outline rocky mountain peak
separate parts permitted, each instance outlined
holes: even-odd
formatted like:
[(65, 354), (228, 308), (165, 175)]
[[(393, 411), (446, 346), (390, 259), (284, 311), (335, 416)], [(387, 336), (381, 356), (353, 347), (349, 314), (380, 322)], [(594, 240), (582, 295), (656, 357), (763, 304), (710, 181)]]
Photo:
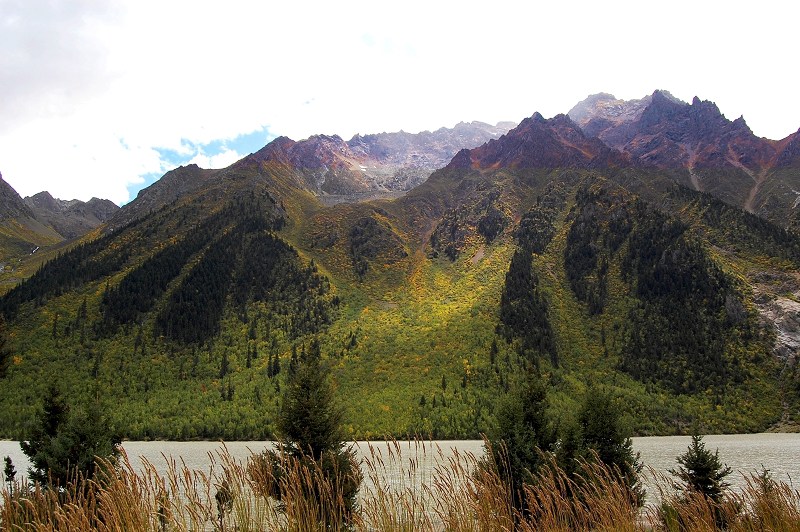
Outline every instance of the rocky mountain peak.
[(582, 133), (580, 129), (574, 121), (566, 114), (561, 114), (554, 116), (549, 122), (550, 124), (556, 127), (568, 128), (576, 131)]
[(732, 122), (733, 128), (739, 131), (747, 132), (753, 135), (753, 133), (749, 126), (746, 122), (743, 116), (740, 116)]
[(547, 120), (538, 112), (534, 112), (534, 114), (530, 117), (524, 120), (523, 119), (523, 124), (527, 123), (528, 124), (534, 123), (541, 124), (546, 124)]
[(0, 176), (0, 220), (16, 218), (22, 216), (32, 216), (31, 211), (13, 187), (3, 180), (1, 173)]
[(639, 118), (645, 109), (650, 103), (652, 96), (649, 95), (637, 100), (627, 100), (617, 99), (614, 95), (607, 93), (599, 93), (588, 97), (574, 106), (567, 114), (588, 136), (599, 137), (608, 143), (608, 139), (604, 138), (604, 134), (609, 133), (613, 136), (619, 136), (619, 130)]
[(47, 191), (42, 191), (32, 196), (25, 198), (26, 203), (33, 207), (40, 208), (44, 208), (53, 211), (62, 210), (62, 207), (56, 199)]
[(733, 121), (728, 120), (714, 102), (695, 96), (690, 103), (683, 102), (665, 90), (656, 90), (648, 97), (634, 102), (615, 101), (608, 95), (594, 95), (576, 105), (570, 113), (587, 136), (597, 137), (607, 145), (629, 155), (633, 159), (644, 165), (662, 169), (686, 171), (676, 179), (686, 186), (712, 194), (729, 203), (766, 216), (768, 200), (786, 205), (795, 198), (792, 187), (780, 192), (780, 200), (775, 199), (775, 190), (771, 191), (772, 200), (762, 193), (769, 188), (761, 186), (771, 169), (784, 165), (793, 166), (799, 158), (794, 156), (790, 140), (772, 141), (756, 137), (742, 116)]
[(775, 166), (780, 168), (793, 167), (800, 167), (800, 129), (797, 131), (782, 141), (781, 142), (782, 148), (776, 162)]
[(648, 104), (643, 111), (638, 121), (640, 126), (645, 128), (652, 127), (661, 123), (671, 121), (689, 105), (673, 97), (669, 92), (661, 90), (656, 90), (652, 95)]
[(256, 161), (279, 161), (288, 162), (288, 152), (296, 143), (295, 141), (285, 136), (281, 136), (274, 139), (262, 148), (249, 156)]
[(54, 198), (48, 191), (42, 191), (32, 196), (24, 198), (24, 200), (32, 209), (42, 209), (54, 213), (62, 213), (76, 206), (86, 205), (88, 202), (73, 199), (71, 200), (63, 200), (58, 198)]
[(638, 100), (622, 100), (609, 93), (598, 93), (588, 97), (574, 106), (567, 114), (579, 126), (584, 127), (590, 122), (599, 120), (615, 123), (625, 123), (636, 119), (650, 102), (651, 95)]
[(518, 126), (501, 137), (469, 152), (469, 157), (461, 151), (448, 166), (457, 168), (474, 167), (489, 169), (494, 168), (541, 168), (606, 166), (613, 163), (615, 156), (611, 154), (611, 150), (596, 138), (587, 137), (579, 127), (567, 115), (561, 114), (547, 120), (538, 112), (522, 121)]
[(70, 239), (84, 234), (112, 218), (120, 208), (109, 200), (93, 198), (86, 202), (79, 200), (63, 200), (53, 197), (48, 191), (44, 191), (24, 199), (25, 203), (30, 207), (36, 219), (54, 229), (65, 238)]
[(460, 169), (468, 169), (472, 167), (471, 151), (467, 149), (462, 149), (453, 158), (447, 168)]

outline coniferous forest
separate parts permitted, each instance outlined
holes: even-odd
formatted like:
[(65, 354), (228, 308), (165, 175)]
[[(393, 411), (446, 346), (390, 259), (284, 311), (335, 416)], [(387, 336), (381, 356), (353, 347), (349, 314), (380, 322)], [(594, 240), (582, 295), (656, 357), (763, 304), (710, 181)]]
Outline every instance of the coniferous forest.
[[(22, 437), (47, 384), (57, 376), (70, 403), (84, 403), (95, 397), (110, 405), (109, 422), (123, 438), (258, 439), (274, 437), (287, 371), (314, 344), (329, 365), (336, 395), (347, 404), (343, 427), (349, 439), (419, 434), (439, 438), (476, 438), (497, 430), (497, 408), (533, 367), (548, 389), (547, 410), (557, 424), (567, 425), (579, 418), (580, 400), (590, 389), (601, 388), (623, 406), (623, 422), (639, 435), (683, 433), (700, 420), (708, 432), (763, 430), (791, 416), (800, 388), (796, 370), (782, 371), (772, 352), (776, 334), (761, 322), (752, 279), (789, 279), (797, 263), (800, 240), (794, 233), (698, 192), (665, 181), (651, 170), (445, 168), (399, 200), (323, 205), (297, 185), (291, 170), (277, 163), (246, 160), (221, 175), (218, 187), (160, 205), (53, 253), (35, 274), (0, 297), (0, 307), (7, 324), (0, 404), (0, 435)], [(757, 290), (772, 289), (765, 280)]]

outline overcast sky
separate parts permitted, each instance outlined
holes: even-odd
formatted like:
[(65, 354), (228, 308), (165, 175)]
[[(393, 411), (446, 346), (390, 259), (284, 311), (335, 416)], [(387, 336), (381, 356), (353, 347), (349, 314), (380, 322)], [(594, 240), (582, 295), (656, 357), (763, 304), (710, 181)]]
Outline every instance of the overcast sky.
[(604, 91), (631, 100), (664, 88), (687, 102), (695, 96), (714, 101), (730, 120), (743, 115), (755, 134), (778, 140), (800, 129), (797, 58), (798, 3), (781, 0), (741, 1), (525, 1), (444, 2), (436, 0), (305, 2), (97, 0), (0, 0), (0, 173), (23, 197), (46, 189), (61, 199), (104, 197), (122, 205), (135, 197), (136, 192), (176, 165), (194, 161), (205, 168), (226, 166), (281, 134), (299, 140), (315, 133), (337, 134), (348, 140), (354, 133), (431, 130), (465, 121), (518, 121), (539, 111), (547, 118), (566, 111), (590, 94)]

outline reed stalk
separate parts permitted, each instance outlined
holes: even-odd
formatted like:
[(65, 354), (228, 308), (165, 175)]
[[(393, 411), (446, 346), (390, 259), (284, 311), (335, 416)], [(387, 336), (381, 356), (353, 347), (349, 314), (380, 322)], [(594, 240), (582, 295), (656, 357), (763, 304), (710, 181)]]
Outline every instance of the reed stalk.
[[(136, 468), (124, 454), (116, 464), (100, 461), (100, 473), (92, 481), (77, 477), (61, 491), (26, 485), (21, 479), (3, 489), (0, 510), (0, 529), (12, 531), (199, 531), (304, 531), (327, 530), (386, 531), (618, 531), (716, 531), (800, 531), (800, 492), (787, 483), (773, 481), (766, 473), (746, 475), (746, 487), (716, 503), (696, 494), (679, 492), (669, 479), (649, 471), (657, 502), (639, 510), (634, 497), (617, 472), (592, 459), (580, 462), (577, 475), (569, 475), (559, 468), (552, 457), (525, 488), (527, 507), (525, 514), (513, 509), (510, 489), (488, 464), (503, 457), (490, 448), (485, 458), (459, 452), (445, 453), (437, 444), (425, 441), (391, 442), (367, 445), (360, 466), (365, 478), (354, 515), (346, 515), (341, 486), (314, 460), (300, 460), (278, 452), (284, 474), (277, 479), (256, 453), (243, 463), (232, 457), (226, 448), (209, 455), (209, 467), (201, 471), (191, 469), (182, 461), (166, 456), (166, 473), (145, 460)], [(277, 485), (282, 490), (280, 501), (272, 496)]]

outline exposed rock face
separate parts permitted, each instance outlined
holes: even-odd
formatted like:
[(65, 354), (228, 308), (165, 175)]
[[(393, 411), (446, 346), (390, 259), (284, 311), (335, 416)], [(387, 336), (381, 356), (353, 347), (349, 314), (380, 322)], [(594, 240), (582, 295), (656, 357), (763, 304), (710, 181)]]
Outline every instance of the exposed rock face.
[(255, 154), (255, 158), (261, 161), (278, 162), (289, 165), (302, 176), (304, 186), (313, 192), (320, 194), (354, 194), (371, 190), (375, 187), (364, 169), (367, 159), (354, 153), (346, 142), (338, 136), (316, 135), (305, 140), (297, 142), (284, 137), (277, 139)]
[[(471, 168), (559, 168), (578, 167), (582, 168), (615, 166), (630, 163), (629, 158), (607, 146), (597, 138), (589, 137), (566, 115), (558, 115), (551, 119), (544, 119), (541, 114), (537, 113), (524, 120), (515, 128), (496, 140), (492, 140), (468, 153)], [(451, 164), (455, 167), (466, 167), (466, 153), (460, 152)]]
[(66, 239), (74, 238), (82, 235), (95, 228), (112, 217), (120, 209), (117, 205), (108, 200), (93, 198), (87, 202), (76, 200), (67, 201), (54, 198), (46, 191), (24, 199), (38, 220), (54, 229)]
[(33, 217), (33, 214), (17, 192), (7, 183), (2, 178), (2, 174), (0, 174), (0, 220), (11, 219), (23, 216), (29, 217)]
[[(779, 359), (792, 363), (796, 361), (800, 355), (800, 303), (794, 299), (800, 297), (800, 275), (765, 271), (755, 274), (751, 280), (753, 284), (755, 296), (754, 300), (762, 319), (762, 323), (771, 325), (774, 329), (776, 335), (775, 339), (774, 352)], [(793, 294), (793, 298), (786, 297), (787, 293)]]
[(655, 166), (666, 169), (683, 168), (734, 168), (757, 172), (776, 163), (777, 147), (776, 142), (756, 137), (741, 117), (732, 122), (725, 118), (713, 102), (703, 101), (696, 97), (688, 104), (672, 96), (669, 92), (659, 90), (639, 100), (623, 101), (606, 94), (594, 95), (579, 103), (570, 111), (570, 115), (588, 135), (598, 137), (610, 146), (619, 149)]
[(612, 147), (625, 151), (645, 162), (664, 169), (685, 168), (730, 168), (758, 172), (774, 163), (776, 152), (775, 143), (755, 136), (741, 117), (732, 122), (725, 118), (713, 102), (703, 101), (695, 97), (691, 104), (680, 101), (665, 91), (655, 91), (651, 96), (628, 102), (623, 102), (601, 98), (579, 104), (576, 114), (583, 118), (581, 125), (587, 133), (596, 136)]
[(780, 143), (782, 148), (776, 162), (776, 167), (786, 168), (787, 167), (800, 167), (800, 129), (796, 132), (789, 136)]
[(776, 332), (775, 353), (781, 360), (793, 362), (800, 352), (800, 303), (791, 299), (779, 297), (771, 301), (763, 307), (762, 313), (763, 317), (773, 324)]
[(40, 247), (54, 244), (83, 235), (95, 228), (108, 219), (119, 210), (118, 206), (109, 201), (95, 198), (87, 202), (77, 200), (65, 201), (53, 198), (48, 192), (42, 192), (23, 200), (15, 190), (0, 177), (0, 224), (3, 230), (0, 236), (0, 261), (25, 256), (36, 252)]
[(638, 100), (621, 100), (608, 93), (600, 93), (588, 97), (574, 106), (568, 113), (569, 117), (582, 128), (585, 133), (590, 136), (613, 136), (614, 132), (639, 118), (651, 100), (651, 95)]
[(516, 124), (503, 122), (493, 126), (480, 122), (458, 123), (454, 128), (441, 128), (433, 132), (427, 131), (415, 134), (402, 132), (354, 136), (349, 142), (337, 136), (316, 135), (299, 142), (283, 137), (275, 140), (251, 156), (262, 162), (271, 161), (289, 165), (301, 174), (306, 188), (317, 194), (344, 195), (362, 194), (377, 191), (404, 191), (412, 189), (427, 179), (432, 172), (447, 165), (456, 153), (463, 148), (474, 148), (509, 131)]
[(800, 186), (800, 142), (795, 134), (779, 141), (756, 137), (741, 116), (732, 122), (723, 115), (715, 104), (695, 97), (691, 103), (683, 102), (665, 91), (655, 91), (652, 95), (639, 100), (621, 101), (608, 94), (593, 95), (577, 105), (569, 112), (588, 136), (595, 136), (608, 145), (630, 155), (643, 164), (663, 170), (678, 171), (672, 175), (681, 184), (716, 196), (724, 201), (786, 226), (799, 196)]
[(366, 166), (366, 173), (371, 176), (377, 186), (389, 190), (408, 190), (420, 184), (435, 170), (446, 166), (460, 149), (469, 149), (477, 147), (492, 139), (498, 138), (517, 125), (511, 122), (501, 122), (494, 126), (479, 122), (466, 123), (462, 122), (451, 129), (441, 128), (433, 132), (424, 131), (418, 134), (411, 134), (403, 132), (361, 136), (357, 135), (347, 143), (353, 152), (379, 164)]

